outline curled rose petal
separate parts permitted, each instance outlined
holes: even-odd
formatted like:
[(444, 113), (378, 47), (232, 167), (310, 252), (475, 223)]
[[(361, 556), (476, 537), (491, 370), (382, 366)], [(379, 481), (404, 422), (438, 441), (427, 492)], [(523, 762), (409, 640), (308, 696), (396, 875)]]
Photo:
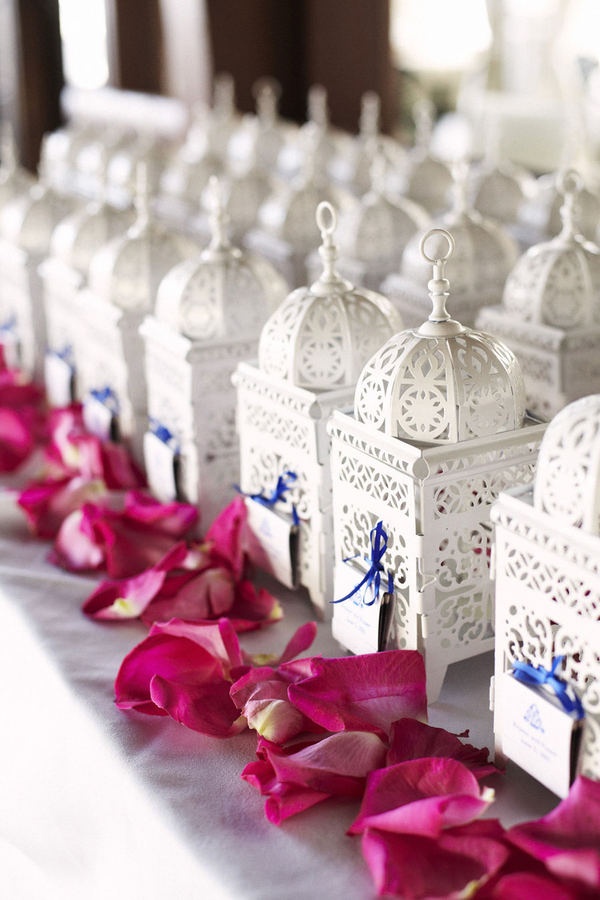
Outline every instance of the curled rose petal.
[(402, 897), (411, 900), (422, 898), (429, 900), (458, 900), (475, 895), (477, 891), (503, 864), (509, 853), (503, 843), (477, 831), (456, 828), (443, 832), (438, 839), (407, 833), (397, 834), (368, 829), (362, 837), (362, 851), (370, 870), (379, 895)]
[(101, 568), (105, 561), (104, 549), (88, 536), (84, 527), (85, 504), (84, 507), (69, 514), (62, 523), (52, 549), (49, 554), (50, 561), (56, 565), (71, 571), (94, 571)]
[(259, 740), (257, 752), (259, 763), (251, 764), (245, 768), (241, 776), (268, 797), (265, 810), (268, 819), (276, 824), (331, 796), (357, 797), (361, 795), (367, 773), (382, 763), (387, 749), (379, 737), (369, 732), (342, 732), (316, 741), (295, 744), (288, 748), (282, 748), (263, 739)]
[(493, 792), (485, 791), (481, 796), (477, 779), (462, 763), (451, 759), (435, 757), (405, 761), (372, 773), (369, 777), (358, 817), (349, 829), (349, 833), (359, 833), (367, 828), (404, 833), (419, 834), (437, 838), (444, 828), (465, 824), (476, 818), (486, 810), (493, 798)]
[(241, 580), (245, 566), (246, 540), (245, 532), (247, 517), (246, 507), (242, 497), (236, 497), (215, 519), (210, 526), (205, 537), (206, 542), (212, 546), (215, 557), (229, 568), (236, 580)]
[(330, 731), (365, 730), (387, 735), (393, 722), (405, 716), (426, 718), (427, 704), (425, 685), (425, 670), (421, 653), (409, 650), (393, 650), (378, 653), (330, 659), (320, 658), (313, 660), (311, 676), (289, 687), (289, 700), (300, 710), (315, 722)]
[(579, 884), (582, 889), (600, 891), (600, 783), (580, 775), (573, 782), (568, 796), (549, 814), (537, 820), (516, 825), (507, 832), (508, 839), (542, 862), (551, 873), (572, 884)]
[(253, 668), (235, 682), (231, 689), (231, 696), (233, 701), (247, 719), (249, 727), (256, 730), (258, 734), (273, 743), (283, 744), (304, 732), (313, 732), (323, 730), (314, 724), (288, 701), (288, 684), (304, 676), (303, 670), (294, 666), (284, 665), (277, 669), (266, 667)]
[(201, 684), (214, 681), (218, 683), (223, 679), (223, 670), (220, 661), (214, 657), (203, 647), (194, 642), (182, 637), (176, 637), (166, 634), (157, 634), (149, 636), (133, 649), (123, 660), (115, 681), (116, 705), (121, 709), (134, 709), (152, 715), (167, 715), (166, 709), (160, 704), (155, 703), (151, 695), (151, 682), (158, 675), (166, 679), (187, 678), (189, 683)]
[(97, 620), (121, 620), (139, 617), (143, 611), (160, 589), (166, 576), (165, 572), (151, 568), (132, 578), (118, 581), (103, 581), (84, 602), (82, 609), (85, 614)]
[(175, 619), (162, 623), (156, 623), (151, 627), (150, 635), (166, 635), (174, 637), (184, 637), (204, 648), (213, 657), (219, 661), (223, 674), (228, 676), (232, 671), (245, 667), (244, 659), (237, 635), (230, 621), (226, 618), (222, 618), (216, 623), (193, 623)]
[(459, 760), (471, 770), (477, 779), (498, 773), (497, 767), (488, 761), (489, 752), (487, 748), (480, 749), (461, 741), (458, 736), (441, 728), (437, 728), (416, 719), (404, 718), (392, 724), (389, 751), (387, 761), (389, 766), (406, 760), (427, 757), (445, 757)]

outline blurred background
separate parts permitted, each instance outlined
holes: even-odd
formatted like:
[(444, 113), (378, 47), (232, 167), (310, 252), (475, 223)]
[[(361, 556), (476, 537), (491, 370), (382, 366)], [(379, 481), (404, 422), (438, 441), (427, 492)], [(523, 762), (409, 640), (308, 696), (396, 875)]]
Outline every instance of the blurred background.
[(374, 89), (381, 98), (381, 128), (409, 144), (415, 137), (415, 103), (429, 103), (436, 124), (432, 146), (440, 157), (481, 156), (490, 137), (501, 144), (503, 156), (540, 173), (556, 168), (567, 158), (594, 176), (600, 143), (600, 3), (591, 0), (287, 0), (0, 0), (0, 116), (12, 123), (22, 162), (35, 171), (43, 133), (57, 128), (69, 114), (68, 93), (115, 89), (174, 97), (188, 108), (210, 101), (214, 73), (229, 72), (234, 77), (236, 104), (241, 112), (255, 110), (252, 86), (262, 76), (274, 76), (281, 84), (280, 113), (296, 122), (305, 121), (307, 89), (317, 83), (326, 87), (332, 123), (353, 133), (358, 129), (361, 93)]

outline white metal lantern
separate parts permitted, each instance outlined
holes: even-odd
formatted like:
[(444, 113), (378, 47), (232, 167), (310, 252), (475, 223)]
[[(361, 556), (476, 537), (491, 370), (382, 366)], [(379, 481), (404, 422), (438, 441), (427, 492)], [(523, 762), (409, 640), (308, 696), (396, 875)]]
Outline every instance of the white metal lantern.
[[(502, 225), (484, 217), (470, 206), (467, 200), (466, 170), (456, 169), (454, 209), (431, 222), (434, 226), (449, 230), (455, 237), (456, 249), (448, 263), (448, 276), (456, 293), (455, 305), (457, 318), (466, 325), (474, 325), (481, 307), (500, 301), (506, 278), (518, 257), (518, 245)], [(397, 306), (408, 325), (418, 325), (427, 314), (427, 298), (421, 288), (428, 278), (428, 265), (420, 250), (420, 239), (417, 233), (408, 242), (401, 257), (400, 272), (389, 275), (381, 285), (381, 290), (388, 295)]]
[(307, 257), (315, 245), (318, 235), (314, 212), (319, 202), (330, 202), (337, 208), (348, 202), (342, 191), (330, 185), (315, 169), (312, 145), (305, 157), (302, 173), (290, 182), (280, 181), (259, 209), (257, 226), (249, 231), (246, 237), (246, 246), (270, 260), (293, 287), (308, 283)]
[(278, 114), (278, 104), (281, 88), (276, 80), (269, 78), (261, 78), (255, 83), (253, 90), (256, 103), (256, 114), (244, 116), (239, 126), (230, 138), (227, 148), (227, 158), (231, 166), (244, 168), (253, 164), (266, 171), (271, 172), (275, 171), (279, 154), (283, 147), (286, 135), (296, 131), (296, 127), (283, 121)]
[(415, 144), (409, 155), (402, 173), (402, 191), (404, 195), (426, 209), (431, 215), (438, 216), (450, 206), (453, 181), (451, 169), (448, 163), (432, 154), (430, 150), (434, 113), (434, 106), (427, 99), (416, 102), (413, 111), (415, 122)]
[(381, 103), (379, 95), (372, 91), (366, 91), (361, 98), (359, 133), (354, 137), (349, 137), (341, 141), (337, 152), (329, 166), (330, 176), (338, 183), (357, 196), (362, 196), (369, 190), (371, 183), (371, 171), (374, 158), (379, 152), (383, 154), (390, 171), (397, 171), (404, 167), (406, 160), (404, 148), (394, 139), (380, 132), (380, 113)]
[(340, 249), (340, 271), (351, 280), (376, 290), (388, 275), (396, 270), (404, 250), (411, 237), (418, 232), (422, 232), (429, 222), (429, 215), (424, 209), (406, 198), (392, 199), (385, 187), (386, 164), (383, 152), (378, 152), (374, 158), (371, 171), (371, 186), (358, 202), (348, 206), (341, 217), (338, 232), (338, 241)]
[(45, 380), (48, 399), (52, 405), (62, 406), (83, 398), (78, 388), (75, 367), (75, 346), (81, 340), (82, 322), (79, 293), (87, 283), (88, 271), (93, 257), (97, 251), (115, 237), (122, 235), (133, 222), (134, 213), (132, 208), (118, 209), (106, 203), (92, 201), (61, 220), (53, 231), (47, 258), (40, 264), (39, 271), (43, 285), (43, 300), (47, 330), (47, 345), (45, 361)]
[[(591, 395), (567, 405), (551, 422), (542, 441), (534, 485), (501, 495), (491, 511), (495, 525), (496, 633), (495, 672), (492, 691), (497, 754), (512, 758), (557, 794), (565, 796), (576, 772), (600, 780), (600, 543), (600, 395)], [(515, 685), (515, 673), (523, 668), (538, 681), (527, 691)], [(546, 730), (552, 742), (550, 755), (546, 752)], [(531, 752), (537, 742), (541, 753)]]
[(478, 326), (491, 330), (505, 340), (519, 358), (524, 373), (528, 408), (538, 415), (549, 418), (569, 402), (594, 390), (600, 390), (600, 359), (598, 353), (600, 342), (600, 248), (582, 239), (574, 209), (581, 179), (571, 171), (562, 180), (564, 195), (562, 231), (552, 240), (533, 246), (521, 256), (507, 278), (501, 304), (482, 309), (478, 317)]
[[(329, 443), (326, 430), (327, 419), (333, 409), (350, 404), (357, 377), (368, 356), (398, 327), (399, 319), (388, 300), (375, 292), (356, 288), (339, 276), (335, 268), (337, 249), (333, 241), (336, 218), (333, 207), (325, 201), (318, 204), (316, 219), (322, 238), (321, 255), (323, 266), (320, 277), (311, 285), (293, 290), (268, 320), (260, 336), (258, 364), (240, 363), (235, 376), (238, 394), (238, 425), (241, 460), (241, 487), (247, 495), (269, 495), (284, 473), (292, 472), (294, 479), (286, 496), (276, 499), (273, 514), (287, 519), (287, 544), (294, 508), (297, 512), (299, 548), (297, 565), (287, 563), (287, 581), (305, 587), (319, 613), (329, 617), (332, 592), (332, 556), (331, 475), (329, 467)], [(260, 543), (267, 527), (260, 516), (255, 528)], [(257, 505), (248, 504), (255, 513)]]
[(146, 383), (144, 365), (144, 344), (138, 333), (139, 326), (147, 313), (153, 309), (159, 283), (164, 275), (178, 263), (192, 254), (196, 247), (188, 240), (159, 224), (150, 217), (144, 166), (139, 169), (138, 193), (136, 198), (137, 218), (128, 230), (109, 241), (93, 255), (89, 268), (88, 286), (79, 292), (77, 301), (81, 326), (80, 337), (74, 341), (75, 361), (79, 390), (84, 401), (84, 413), (91, 429), (116, 434), (129, 443), (136, 458), (142, 459), (142, 441), (147, 422), (146, 403)]
[(16, 195), (4, 205), (0, 214), (0, 341), (15, 348), (14, 359), (27, 375), (41, 379), (43, 375), (46, 340), (46, 323), (39, 265), (47, 255), (52, 233), (58, 222), (77, 206), (75, 198), (61, 194), (41, 183), (36, 183), (25, 193)]
[[(564, 204), (564, 182), (569, 180), (571, 169), (564, 168), (557, 172), (544, 175), (538, 178), (531, 195), (521, 208), (519, 218), (522, 242), (529, 246), (545, 241), (554, 236), (562, 229), (562, 216), (561, 209)], [(577, 209), (576, 215), (579, 231), (587, 240), (598, 241), (598, 223), (600, 219), (600, 197), (598, 193), (585, 186), (579, 175), (579, 180), (576, 205)]]
[[(510, 485), (530, 482), (544, 426), (526, 416), (522, 379), (518, 363), (508, 348), (491, 336), (465, 327), (450, 317), (445, 307), (450, 288), (443, 269), (455, 245), (451, 234), (434, 228), (421, 241), (422, 253), (443, 238), (448, 247), (425, 257), (435, 268), (429, 284), (432, 313), (422, 327), (401, 332), (386, 342), (365, 365), (356, 386), (353, 414), (336, 410), (330, 421), (335, 563), (334, 637), (353, 652), (384, 649), (376, 628), (382, 597), (363, 605), (362, 593), (348, 595), (349, 581), (359, 585), (364, 575), (364, 560), (373, 562), (370, 534), (379, 526), (388, 538), (376, 566), (392, 573), (394, 597), (389, 645), (420, 650), (425, 658), (430, 702), (438, 696), (448, 664), (489, 650), (493, 645), (492, 591), (489, 575), (490, 532), (489, 508), (499, 491)], [(372, 642), (365, 644), (362, 633), (365, 628)]]
[(232, 246), (227, 235), (223, 190), (213, 181), (212, 188), (212, 239), (209, 247), (200, 255), (173, 268), (161, 282), (154, 313), (146, 317), (140, 330), (146, 351), (149, 427), (144, 440), (144, 453), (149, 482), (157, 496), (165, 501), (178, 497), (199, 505), (203, 519), (207, 524), (232, 497), (239, 474), (239, 451), (235, 430), (235, 392), (231, 383), (231, 375), (238, 362), (255, 355), (260, 330), (268, 316), (288, 290), (286, 283), (266, 260)]
[(324, 174), (338, 151), (342, 136), (330, 126), (326, 89), (320, 85), (313, 85), (308, 92), (308, 120), (297, 131), (289, 134), (278, 156), (277, 166), (279, 174), (288, 181), (295, 177), (302, 171), (307, 147), (313, 155), (315, 168), (318, 172)]

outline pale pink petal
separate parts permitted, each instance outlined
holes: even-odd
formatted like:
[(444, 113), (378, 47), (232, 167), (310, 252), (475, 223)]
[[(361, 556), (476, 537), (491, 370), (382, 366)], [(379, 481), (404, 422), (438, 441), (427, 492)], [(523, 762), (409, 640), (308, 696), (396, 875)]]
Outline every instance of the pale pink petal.
[(331, 659), (314, 658), (311, 677), (290, 686), (289, 700), (307, 716), (330, 731), (365, 730), (387, 735), (393, 722), (405, 716), (426, 718), (427, 706), (424, 663), (420, 652), (408, 650), (394, 650), (385, 652)]
[(287, 692), (290, 680), (271, 667), (252, 668), (233, 684), (230, 693), (233, 701), (247, 719), (249, 727), (271, 742), (282, 744), (307, 731), (314, 731), (317, 727), (289, 702)]
[(461, 741), (459, 736), (412, 718), (404, 718), (392, 724), (389, 753), (387, 759), (388, 766), (407, 760), (425, 757), (445, 757), (459, 760), (470, 769), (478, 780), (499, 772), (495, 765), (488, 762), (489, 752), (487, 748), (480, 749)]
[(486, 792), (481, 796), (477, 779), (463, 764), (456, 760), (434, 757), (406, 761), (374, 772), (370, 775), (358, 817), (349, 829), (349, 833), (358, 833), (368, 828), (436, 837), (446, 828), (467, 823), (484, 813), (493, 798), (493, 793)]
[(362, 839), (363, 854), (371, 872), (378, 894), (401, 897), (405, 900), (444, 900), (460, 900), (474, 895), (477, 891), (503, 864), (508, 854), (506, 848), (502, 843), (487, 836), (479, 836), (457, 829), (453, 833), (445, 832), (437, 839), (420, 835), (387, 833), (368, 828)]
[(60, 528), (49, 557), (53, 563), (70, 571), (93, 571), (102, 567), (105, 561), (104, 549), (89, 537), (84, 527), (86, 505), (82, 509), (74, 511), (66, 517)]

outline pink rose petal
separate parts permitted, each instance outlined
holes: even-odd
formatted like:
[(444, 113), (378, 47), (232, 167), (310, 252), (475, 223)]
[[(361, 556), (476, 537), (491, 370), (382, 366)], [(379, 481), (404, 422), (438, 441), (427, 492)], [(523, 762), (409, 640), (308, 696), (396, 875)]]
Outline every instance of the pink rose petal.
[(371, 872), (378, 894), (401, 897), (410, 900), (421, 898), (428, 900), (459, 900), (473, 895), (502, 865), (509, 853), (499, 840), (464, 829), (454, 829), (444, 833), (437, 839), (420, 835), (387, 833), (368, 828), (362, 839), (363, 854)]
[(379, 653), (330, 659), (320, 658), (313, 661), (311, 677), (290, 686), (289, 699), (300, 710), (315, 722), (330, 731), (365, 730), (387, 735), (393, 722), (405, 716), (426, 718), (427, 704), (425, 685), (425, 671), (422, 656), (417, 651), (394, 650)]
[(374, 772), (369, 776), (359, 815), (348, 831), (355, 834), (370, 828), (401, 833), (410, 833), (436, 837), (446, 828), (467, 823), (481, 815), (489, 806), (493, 795), (485, 793), (481, 796), (477, 779), (462, 763), (451, 759), (433, 757), (406, 761)]
[(212, 677), (206, 684), (195, 681), (185, 681), (180, 678), (168, 679), (161, 675), (154, 675), (150, 682), (150, 696), (156, 706), (164, 710), (176, 721), (193, 730), (219, 738), (229, 737), (240, 732), (246, 728), (246, 721), (239, 713), (229, 696), (230, 682), (223, 678), (219, 679)]
[(553, 811), (540, 819), (515, 826), (507, 832), (508, 839), (543, 863), (551, 873), (574, 884), (579, 883), (582, 888), (600, 891), (600, 783), (583, 776), (578, 776), (571, 787), (569, 794)]
[(404, 718), (392, 724), (389, 751), (387, 761), (389, 766), (406, 760), (427, 757), (445, 757), (459, 760), (471, 770), (477, 779), (498, 773), (497, 767), (488, 761), (489, 752), (487, 748), (480, 749), (461, 741), (457, 735), (412, 718)]
[(33, 533), (42, 538), (55, 538), (65, 518), (72, 512), (82, 508), (85, 503), (98, 502), (107, 494), (103, 481), (86, 479), (81, 476), (72, 476), (68, 475), (58, 479), (47, 479), (30, 484), (20, 494), (17, 502), (24, 512)]
[(220, 660), (216, 659), (203, 647), (194, 642), (182, 637), (176, 637), (166, 634), (156, 634), (148, 637), (133, 649), (123, 660), (115, 681), (116, 705), (121, 709), (134, 709), (151, 715), (167, 715), (164, 706), (155, 703), (151, 695), (151, 682), (157, 675), (167, 679), (182, 678), (193, 684), (201, 684), (213, 681), (219, 683), (223, 676), (223, 670)]

